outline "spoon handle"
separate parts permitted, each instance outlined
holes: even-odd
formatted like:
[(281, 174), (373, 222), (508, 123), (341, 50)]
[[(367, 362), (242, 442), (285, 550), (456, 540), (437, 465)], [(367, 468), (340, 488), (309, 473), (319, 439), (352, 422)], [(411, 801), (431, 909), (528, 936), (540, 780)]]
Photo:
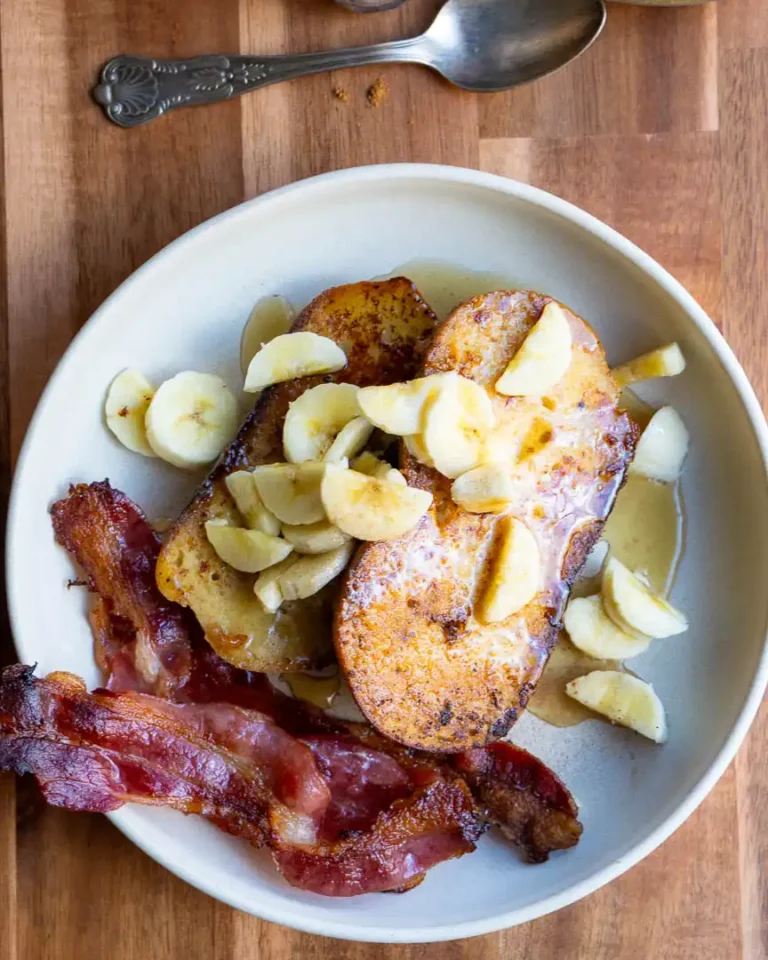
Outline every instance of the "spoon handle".
[(123, 55), (110, 60), (102, 70), (101, 81), (94, 91), (94, 97), (104, 108), (110, 120), (123, 127), (133, 127), (147, 122), (178, 106), (213, 103), (229, 99), (262, 86), (307, 75), (345, 67), (388, 62), (423, 61), (419, 54), (420, 37), (369, 46), (295, 55), (257, 57), (243, 56), (207, 55), (181, 60), (163, 60)]

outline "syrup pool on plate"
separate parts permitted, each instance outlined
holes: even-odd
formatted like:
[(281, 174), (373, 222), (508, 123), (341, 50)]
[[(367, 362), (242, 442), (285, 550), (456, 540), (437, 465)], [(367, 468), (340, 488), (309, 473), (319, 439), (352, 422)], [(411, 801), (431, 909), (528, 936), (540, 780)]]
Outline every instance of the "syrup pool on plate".
[[(665, 596), (670, 592), (683, 549), (685, 529), (683, 502), (679, 481), (672, 484), (661, 483), (636, 475), (630, 475), (618, 495), (615, 506), (604, 528), (602, 537), (609, 545), (612, 554), (634, 571), (642, 574), (653, 591)], [(562, 632), (527, 708), (541, 720), (560, 727), (571, 726), (597, 715), (566, 695), (565, 686), (571, 680), (595, 670), (627, 670), (622, 662), (594, 659), (579, 651)], [(630, 391), (624, 390), (621, 403), (643, 428), (655, 411)], [(573, 590), (573, 596), (587, 596), (599, 592), (599, 577), (578, 581)]]
[(456, 307), (477, 295), (500, 290), (512, 290), (520, 288), (520, 282), (508, 274), (473, 271), (455, 264), (437, 260), (417, 259), (397, 267), (384, 276), (375, 279), (388, 279), (400, 276), (406, 277), (412, 281), (441, 321), (445, 319)]

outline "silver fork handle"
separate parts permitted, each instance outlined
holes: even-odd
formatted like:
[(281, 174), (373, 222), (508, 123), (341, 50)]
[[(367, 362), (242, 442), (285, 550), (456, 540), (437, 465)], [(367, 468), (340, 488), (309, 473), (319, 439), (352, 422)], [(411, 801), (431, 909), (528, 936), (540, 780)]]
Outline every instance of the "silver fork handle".
[(94, 91), (94, 98), (104, 107), (109, 119), (123, 127), (133, 127), (147, 122), (175, 107), (196, 104), (209, 104), (229, 99), (262, 86), (307, 75), (345, 67), (391, 62), (420, 61), (419, 50), (420, 37), (365, 47), (292, 55), (264, 57), (209, 55), (182, 60), (163, 60), (123, 55), (110, 60), (102, 70), (101, 81)]

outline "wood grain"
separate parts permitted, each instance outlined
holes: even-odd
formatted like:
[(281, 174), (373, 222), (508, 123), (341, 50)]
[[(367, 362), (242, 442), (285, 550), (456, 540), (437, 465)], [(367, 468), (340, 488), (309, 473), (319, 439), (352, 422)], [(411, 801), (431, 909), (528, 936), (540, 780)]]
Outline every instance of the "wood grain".
[[(179, 111), (145, 128), (127, 133), (107, 124), (86, 95), (98, 65), (114, 53), (282, 52), (380, 40), (415, 32), (427, 23), (440, 0), (411, 0), (396, 12), (368, 17), (346, 13), (321, 0), (3, 0), (0, 10), (0, 323), (0, 498), (6, 494), (10, 468), (42, 387), (73, 334), (102, 299), (141, 262), (191, 226), (245, 198), (314, 173), (364, 163), (419, 160), (474, 166), (527, 180), (566, 197), (617, 227), (672, 270), (714, 316), (748, 370), (765, 404), (768, 400), (768, 250), (768, 5), (762, 0), (729, 0), (685, 10), (656, 10), (612, 5), (605, 35), (583, 58), (544, 82), (482, 99), (453, 89), (427, 71), (399, 67), (345, 71), (280, 85), (214, 109)], [(492, 936), (426, 947), (380, 947), (307, 936), (239, 914), (185, 885), (138, 851), (103, 818), (46, 809), (28, 785), (0, 777), (0, 960), (183, 960), (374, 960), (520, 960), (555, 957), (565, 960), (758, 960), (768, 957), (768, 812), (768, 716), (764, 711), (733, 767), (690, 821), (642, 864), (583, 902), (531, 924)], [(369, 106), (365, 91), (380, 74), (389, 94), (379, 107)], [(7, 626), (2, 627), (0, 657), (11, 657)]]
[(625, 134), (711, 130), (717, 128), (717, 14), (715, 5), (702, 8), (652, 10), (647, 8), (612, 5), (602, 37), (576, 62), (537, 83), (482, 98), (480, 106), (480, 131), (482, 138)]
[[(768, 49), (748, 48), (744, 51), (727, 50), (721, 55), (720, 76), (723, 104), (721, 114), (721, 190), (723, 201), (723, 330), (755, 385), (764, 407), (768, 406), (768, 339), (763, 319), (768, 291), (768, 197), (765, 152), (768, 141)], [(764, 869), (768, 859), (768, 815), (764, 795), (765, 781), (758, 771), (768, 770), (768, 711), (764, 708), (736, 762), (739, 809), (739, 840), (744, 947), (744, 957), (768, 957), (768, 886)]]

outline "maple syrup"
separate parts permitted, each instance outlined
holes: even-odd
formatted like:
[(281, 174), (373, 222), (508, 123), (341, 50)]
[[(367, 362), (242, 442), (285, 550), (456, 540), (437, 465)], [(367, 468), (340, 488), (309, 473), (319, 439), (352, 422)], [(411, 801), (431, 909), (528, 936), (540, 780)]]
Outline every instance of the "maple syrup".
[(403, 276), (411, 280), (442, 322), (456, 307), (475, 296), (499, 290), (512, 290), (520, 288), (520, 283), (507, 274), (475, 271), (447, 262), (437, 260), (417, 259), (396, 268), (381, 279)]
[[(660, 483), (638, 475), (630, 475), (619, 493), (613, 510), (603, 530), (603, 538), (609, 545), (612, 554), (632, 570), (642, 575), (654, 592), (666, 597), (672, 587), (684, 544), (685, 527), (684, 512), (680, 483)], [(559, 727), (570, 726), (597, 715), (565, 694), (565, 685), (571, 680), (595, 670), (627, 670), (623, 662), (596, 660), (579, 651), (562, 632), (527, 708), (540, 719)], [(647, 423), (654, 410), (629, 391), (622, 393), (622, 405), (643, 428)], [(600, 587), (599, 576), (577, 582), (572, 595), (585, 596), (597, 593)]]

